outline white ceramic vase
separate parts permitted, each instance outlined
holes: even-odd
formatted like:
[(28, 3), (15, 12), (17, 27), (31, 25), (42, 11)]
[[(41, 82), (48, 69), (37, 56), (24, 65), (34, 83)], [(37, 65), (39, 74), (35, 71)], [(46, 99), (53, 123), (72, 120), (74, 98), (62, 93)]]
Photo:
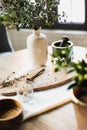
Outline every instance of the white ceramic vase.
[(32, 30), (32, 34), (30, 34), (27, 38), (27, 44), (28, 52), (30, 63), (32, 66), (32, 67), (36, 68), (41, 67), (46, 65), (47, 58), (48, 52), (48, 48), (47, 39), (46, 35), (40, 32), (40, 29), (36, 30)]

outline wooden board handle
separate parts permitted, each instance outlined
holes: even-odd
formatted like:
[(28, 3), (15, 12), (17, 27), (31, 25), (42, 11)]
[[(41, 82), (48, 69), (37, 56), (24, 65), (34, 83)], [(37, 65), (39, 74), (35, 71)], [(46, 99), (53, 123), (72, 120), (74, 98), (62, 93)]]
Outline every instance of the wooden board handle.
[(61, 107), (69, 103), (73, 102), (74, 101), (70, 98), (67, 99), (62, 101), (47, 107), (43, 109), (38, 112), (36, 112), (26, 117), (25, 116), (23, 121), (27, 120), (27, 119), (41, 114), (54, 109), (57, 108)]

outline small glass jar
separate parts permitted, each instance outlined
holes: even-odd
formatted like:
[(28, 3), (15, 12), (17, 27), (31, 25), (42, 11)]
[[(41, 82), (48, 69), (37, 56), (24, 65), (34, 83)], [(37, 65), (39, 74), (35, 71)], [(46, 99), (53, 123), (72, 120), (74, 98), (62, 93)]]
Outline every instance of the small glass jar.
[(24, 80), (26, 81), (21, 81), (18, 83), (18, 87), (17, 94), (18, 97), (21, 102), (28, 102), (32, 100), (33, 96), (33, 82), (29, 79)]

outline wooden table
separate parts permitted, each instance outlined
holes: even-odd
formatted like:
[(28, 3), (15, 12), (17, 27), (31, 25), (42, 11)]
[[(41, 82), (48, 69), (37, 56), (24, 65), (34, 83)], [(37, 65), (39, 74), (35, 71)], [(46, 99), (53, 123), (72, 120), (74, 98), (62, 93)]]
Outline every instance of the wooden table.
[[(87, 130), (87, 108), (84, 108), (75, 104), (71, 103), (68, 104), (63, 106), (64, 107), (58, 108), (57, 108), (48, 112), (42, 114), (35, 117), (33, 117), (29, 119), (22, 123), (22, 125), (18, 128), (14, 128), (17, 130)], [(4, 78), (9, 74), (15, 71), (18, 75), (21, 75), (27, 72), (32, 70), (32, 66), (30, 65), (31, 59), (28, 59), (28, 50), (26, 49), (22, 50), (19, 51), (15, 52), (14, 52), (8, 55), (2, 56), (0, 58), (0, 78), (4, 77)], [(81, 60), (79, 59), (85, 58), (85, 54), (87, 53), (87, 49), (82, 47), (75, 46), (74, 49), (74, 61)], [(48, 66), (49, 62), (49, 60), (47, 63)], [(49, 50), (51, 49), (49, 46)], [(66, 96), (65, 94), (64, 96)], [(61, 92), (62, 94), (62, 91)]]

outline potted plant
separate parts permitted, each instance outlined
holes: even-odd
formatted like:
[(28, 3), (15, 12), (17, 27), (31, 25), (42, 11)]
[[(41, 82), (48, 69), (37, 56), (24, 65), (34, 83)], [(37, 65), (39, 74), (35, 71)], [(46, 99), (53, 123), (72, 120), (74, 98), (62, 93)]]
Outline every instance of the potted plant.
[(35, 0), (33, 3), (32, 0), (22, 0), (18, 1), (16, 0), (12, 1), (14, 0), (1, 0), (2, 6), (0, 7), (2, 10), (0, 17), (0, 24), (3, 24), (7, 26), (8, 25), (14, 25), (18, 31), (19, 30), (21, 29), (19, 28), (31, 28), (36, 30), (40, 28), (41, 27), (52, 27), (57, 20), (57, 18), (55, 8), (57, 7), (58, 1), (56, 0), (52, 1), (54, 0), (47, 0), (49, 1), (43, 0)]
[(21, 1), (15, 0), (1, 0), (2, 6), (1, 8), (2, 10), (0, 17), (0, 24), (2, 24), (6, 26), (13, 26), (18, 30), (20, 30), (22, 28), (29, 28), (33, 29), (33, 33), (27, 38), (27, 47), (29, 50), (29, 54), (30, 60), (32, 57), (32, 65), (35, 66), (39, 67), (40, 66), (45, 66), (45, 64), (47, 60), (47, 46), (48, 46), (47, 42), (47, 38), (44, 34), (40, 33), (40, 28), (45, 28), (43, 27), (50, 28), (55, 24), (55, 23), (58, 19), (55, 9), (56, 9), (58, 4), (58, 0), (33, 0), (33, 3), (32, 0), (19, 0)]
[[(71, 62), (71, 67), (73, 67), (70, 71), (70, 72), (75, 71), (75, 76), (74, 74), (73, 80), (74, 82), (67, 88), (69, 89), (73, 89), (73, 93), (75, 101), (79, 103), (80, 105), (84, 105), (87, 106), (87, 60), (83, 60), (82, 58), (82, 60), (75, 63), (76, 62)], [(87, 54), (86, 57), (87, 59)]]

